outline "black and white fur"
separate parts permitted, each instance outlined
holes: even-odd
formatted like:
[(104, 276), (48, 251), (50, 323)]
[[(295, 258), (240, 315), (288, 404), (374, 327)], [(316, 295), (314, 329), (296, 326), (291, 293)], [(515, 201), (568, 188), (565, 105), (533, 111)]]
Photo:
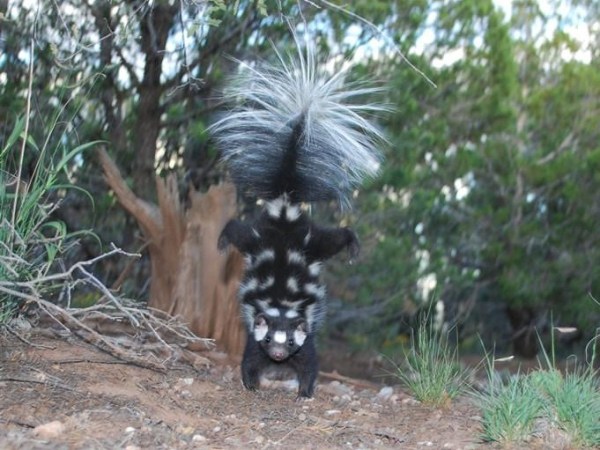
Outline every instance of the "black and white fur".
[(276, 365), (290, 368), (296, 373), (298, 380), (298, 398), (308, 398), (312, 396), (318, 371), (318, 363), (313, 334), (308, 333), (306, 321), (298, 316), (290, 318), (281, 311), (277, 315), (273, 309), (267, 314), (260, 313), (255, 316), (252, 332), (252, 338), (248, 339), (243, 358), (242, 373), (242, 382), (247, 389), (254, 390), (258, 388), (261, 373), (270, 366)]
[(248, 389), (256, 388), (254, 374), (262, 364), (274, 359), (257, 338), (257, 319), (266, 321), (268, 328), (289, 334), (294, 332), (293, 324), (300, 319), (306, 328), (306, 338), (290, 361), (298, 361), (307, 366), (296, 374), (301, 378), (307, 372), (305, 383), (301, 382), (300, 396), (311, 396), (317, 369), (314, 334), (322, 324), (326, 309), (325, 288), (319, 277), (323, 262), (346, 248), (352, 258), (358, 253), (359, 245), (355, 233), (348, 228), (324, 227), (311, 221), (301, 205), (306, 202), (335, 200), (343, 206), (348, 206), (350, 193), (365, 177), (375, 175), (381, 162), (375, 145), (382, 137), (377, 128), (362, 117), (362, 113), (382, 110), (379, 106), (352, 103), (355, 97), (371, 93), (377, 89), (344, 85), (344, 70), (331, 74), (318, 70), (313, 54), (308, 49), (306, 55), (299, 51), (298, 58), (286, 60), (279, 54), (279, 66), (243, 67), (226, 94), (241, 104), (213, 126), (225, 162), (238, 189), (263, 200), (266, 207), (258, 219), (248, 223), (233, 219), (223, 229), (217, 246), (222, 250), (233, 244), (244, 256), (246, 261), (246, 271), (240, 287), (239, 296), (248, 337), (242, 365), (244, 384)]

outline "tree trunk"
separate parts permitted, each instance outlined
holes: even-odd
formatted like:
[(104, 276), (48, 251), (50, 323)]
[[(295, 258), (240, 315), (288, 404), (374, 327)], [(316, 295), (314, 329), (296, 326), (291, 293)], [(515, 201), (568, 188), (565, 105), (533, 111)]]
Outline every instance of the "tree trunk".
[(513, 332), (513, 350), (514, 354), (521, 357), (530, 359), (535, 358), (539, 350), (538, 336), (536, 326), (536, 313), (532, 308), (524, 307), (512, 307), (508, 306), (506, 310)]
[(236, 250), (222, 255), (217, 249), (217, 239), (226, 222), (236, 214), (235, 187), (230, 184), (213, 185), (205, 195), (190, 188), (189, 198), (190, 206), (186, 211), (182, 207), (175, 177), (170, 175), (165, 181), (157, 177), (156, 182), (158, 205), (152, 204), (136, 196), (125, 183), (118, 169), (105, 150), (101, 149), (98, 153), (107, 183), (112, 188), (121, 204), (138, 222), (148, 242), (151, 264), (151, 280), (149, 306), (182, 318), (194, 333), (200, 336), (215, 339), (218, 346), (234, 356), (240, 356), (243, 346), (244, 332), (240, 319), (237, 291), (243, 268), (243, 258)]

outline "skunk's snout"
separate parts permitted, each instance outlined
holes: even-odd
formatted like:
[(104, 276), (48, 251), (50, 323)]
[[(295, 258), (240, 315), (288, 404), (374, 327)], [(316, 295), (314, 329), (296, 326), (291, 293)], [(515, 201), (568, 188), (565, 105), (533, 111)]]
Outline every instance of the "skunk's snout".
[(271, 358), (276, 361), (281, 361), (287, 358), (287, 352), (281, 349), (273, 349), (270, 353)]

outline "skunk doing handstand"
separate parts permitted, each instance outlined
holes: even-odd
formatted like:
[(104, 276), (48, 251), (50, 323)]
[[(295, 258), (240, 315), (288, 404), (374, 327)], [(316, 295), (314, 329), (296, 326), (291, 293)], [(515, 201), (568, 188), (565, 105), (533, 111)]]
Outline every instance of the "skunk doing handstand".
[(270, 364), (289, 364), (299, 377), (299, 397), (312, 397), (318, 368), (313, 338), (325, 315), (325, 288), (319, 278), (322, 262), (346, 248), (352, 258), (358, 253), (359, 245), (355, 233), (348, 228), (323, 227), (311, 221), (301, 205), (308, 202), (337, 200), (342, 206), (349, 205), (349, 194), (364, 178), (375, 174), (381, 164), (377, 144), (383, 138), (378, 129), (362, 117), (362, 113), (383, 110), (377, 105), (352, 103), (355, 98), (379, 90), (360, 86), (344, 86), (344, 70), (331, 74), (318, 70), (314, 56), (308, 49), (305, 54), (299, 50), (297, 58), (279, 56), (279, 65), (251, 67), (243, 65), (225, 95), (240, 104), (212, 127), (225, 162), (238, 189), (264, 201), (265, 207), (258, 219), (250, 223), (232, 220), (224, 227), (217, 244), (220, 250), (231, 244), (245, 256), (246, 271), (238, 292), (248, 333), (242, 364), (242, 381), (247, 389), (257, 389), (259, 373)]

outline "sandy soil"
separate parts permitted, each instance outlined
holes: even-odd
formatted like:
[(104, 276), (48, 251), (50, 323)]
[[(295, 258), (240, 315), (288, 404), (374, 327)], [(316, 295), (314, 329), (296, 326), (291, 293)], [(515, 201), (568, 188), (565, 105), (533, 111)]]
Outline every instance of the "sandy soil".
[(479, 441), (479, 412), (465, 399), (457, 400), (449, 409), (437, 410), (422, 406), (397, 386), (385, 386), (366, 381), (335, 381), (321, 376), (314, 400), (295, 402), (295, 391), (284, 383), (272, 383), (258, 392), (247, 392), (241, 386), (238, 366), (212, 356), (206, 367), (181, 366), (162, 373), (126, 364), (76, 339), (69, 340), (30, 336), (31, 346), (7, 334), (0, 337), (0, 449), (237, 449), (333, 449), (338, 448), (463, 449), (494, 448)]

